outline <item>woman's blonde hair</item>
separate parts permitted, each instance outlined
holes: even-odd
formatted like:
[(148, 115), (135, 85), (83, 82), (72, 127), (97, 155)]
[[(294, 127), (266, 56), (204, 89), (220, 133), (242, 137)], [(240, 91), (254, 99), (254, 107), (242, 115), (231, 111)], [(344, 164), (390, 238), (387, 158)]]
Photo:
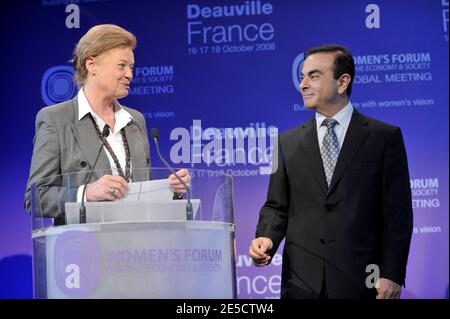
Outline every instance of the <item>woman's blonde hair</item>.
[(123, 46), (131, 48), (132, 50), (136, 47), (137, 41), (135, 36), (126, 30), (116, 25), (110, 24), (103, 24), (92, 27), (79, 41), (74, 50), (74, 56), (71, 62), (76, 72), (75, 75), (75, 80), (78, 86), (82, 86), (85, 82), (87, 78), (88, 72), (86, 68), (86, 60), (90, 57), (95, 57), (114, 48)]

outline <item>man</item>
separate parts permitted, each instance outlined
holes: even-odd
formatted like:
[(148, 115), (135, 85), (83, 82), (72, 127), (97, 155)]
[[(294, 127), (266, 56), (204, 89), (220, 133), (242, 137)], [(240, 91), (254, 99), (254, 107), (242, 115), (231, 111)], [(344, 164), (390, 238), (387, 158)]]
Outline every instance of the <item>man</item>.
[[(283, 255), (281, 298), (399, 298), (401, 287), (404, 283), (412, 230), (412, 209), (407, 158), (400, 128), (364, 116), (353, 108), (349, 100), (355, 72), (353, 57), (346, 48), (336, 45), (325, 45), (307, 50), (301, 74), (300, 88), (306, 108), (316, 111), (315, 117), (303, 124), (280, 135), (278, 145), (278, 165), (270, 180), (267, 200), (261, 209), (256, 235), (249, 248), (249, 254), (257, 266), (267, 266), (282, 240), (286, 237)], [(379, 269), (379, 277), (374, 288), (370, 276), (377, 277)]]

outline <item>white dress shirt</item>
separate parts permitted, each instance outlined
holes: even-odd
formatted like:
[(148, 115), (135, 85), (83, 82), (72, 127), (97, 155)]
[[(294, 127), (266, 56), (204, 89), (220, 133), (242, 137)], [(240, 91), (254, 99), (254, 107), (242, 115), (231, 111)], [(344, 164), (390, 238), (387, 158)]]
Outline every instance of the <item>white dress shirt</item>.
[[(115, 113), (115, 125), (106, 139), (114, 152), (119, 162), (124, 173), (125, 173), (126, 161), (126, 156), (122, 136), (120, 132), (133, 118), (131, 114), (119, 106), (120, 105), (116, 102), (118, 109)], [(77, 96), (78, 100), (78, 107), (79, 115), (78, 120), (81, 120), (86, 114), (91, 113), (101, 132), (102, 132), (106, 123), (101, 119), (99, 115), (94, 112), (86, 97), (82, 87), (79, 91)], [(108, 150), (104, 147), (106, 153), (112, 170), (112, 175), (119, 175), (118, 170), (111, 155)], [(79, 187), (77, 194), (77, 201), (81, 203), (81, 198), (82, 190), (84, 185)], [(131, 168), (131, 162), (130, 164), (130, 170)]]
[[(344, 141), (345, 137), (352, 115), (353, 111), (353, 107), (350, 102), (344, 107), (344, 108), (331, 118), (336, 120), (338, 123), (334, 128), (338, 140), (339, 146), (339, 150), (341, 149)], [(317, 132), (319, 145), (321, 148), (324, 137), (327, 131), (327, 126), (321, 126), (326, 117), (316, 111), (316, 116)]]

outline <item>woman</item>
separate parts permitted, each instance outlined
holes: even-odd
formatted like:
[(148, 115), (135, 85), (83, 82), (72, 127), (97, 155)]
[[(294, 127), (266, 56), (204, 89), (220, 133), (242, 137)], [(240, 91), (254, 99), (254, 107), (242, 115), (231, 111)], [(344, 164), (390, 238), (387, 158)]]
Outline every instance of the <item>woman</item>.
[[(93, 173), (86, 187), (85, 196), (86, 201), (116, 200), (125, 197), (129, 181), (139, 181), (151, 179), (149, 170), (132, 170), (136, 168), (150, 168), (149, 144), (145, 120), (140, 112), (119, 104), (116, 100), (127, 96), (133, 76), (134, 58), (133, 50), (136, 46), (136, 39), (134, 35), (122, 28), (114, 25), (105, 24), (93, 27), (81, 38), (75, 49), (72, 63), (76, 71), (75, 79), (80, 89), (75, 99), (41, 109), (37, 115), (33, 154), (25, 198), (25, 209), (31, 211), (31, 184), (36, 183), (39, 189), (39, 205), (34, 206), (39, 210), (38, 214), (55, 218), (54, 225), (65, 224), (64, 203), (70, 201), (81, 201), (84, 181), (89, 170), (104, 171)], [(173, 175), (169, 175), (169, 182), (173, 191), (178, 194), (186, 192), (184, 188)], [(105, 125), (109, 125), (109, 133), (97, 163), (93, 167), (101, 145), (101, 136), (105, 129)], [(55, 175), (65, 174), (79, 172), (79, 177), (68, 181)], [(190, 178), (186, 168), (176, 172), (187, 184)]]

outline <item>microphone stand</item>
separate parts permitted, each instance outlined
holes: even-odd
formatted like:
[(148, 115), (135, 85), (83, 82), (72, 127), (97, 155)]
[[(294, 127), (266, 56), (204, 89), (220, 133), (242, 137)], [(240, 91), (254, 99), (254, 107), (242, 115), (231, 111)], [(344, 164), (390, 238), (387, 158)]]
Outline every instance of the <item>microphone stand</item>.
[(84, 183), (82, 195), (81, 203), (79, 211), (79, 223), (81, 224), (85, 224), (86, 222), (86, 209), (84, 201), (87, 184), (91, 176), (96, 165), (102, 150), (107, 137), (108, 137), (110, 132), (110, 128), (108, 124), (105, 124), (105, 125), (102, 132), (101, 138), (102, 142), (101, 146), (99, 150), (93, 166), (86, 178)]
[(178, 175), (175, 171), (166, 161), (162, 156), (160, 152), (158, 140), (158, 132), (156, 128), (152, 128), (151, 133), (155, 143), (158, 156), (163, 163), (179, 181), (184, 187), (185, 188), (187, 193), (186, 214), (186, 219), (189, 220), (193, 220), (193, 209), (191, 201), (191, 197), (190, 188)]

